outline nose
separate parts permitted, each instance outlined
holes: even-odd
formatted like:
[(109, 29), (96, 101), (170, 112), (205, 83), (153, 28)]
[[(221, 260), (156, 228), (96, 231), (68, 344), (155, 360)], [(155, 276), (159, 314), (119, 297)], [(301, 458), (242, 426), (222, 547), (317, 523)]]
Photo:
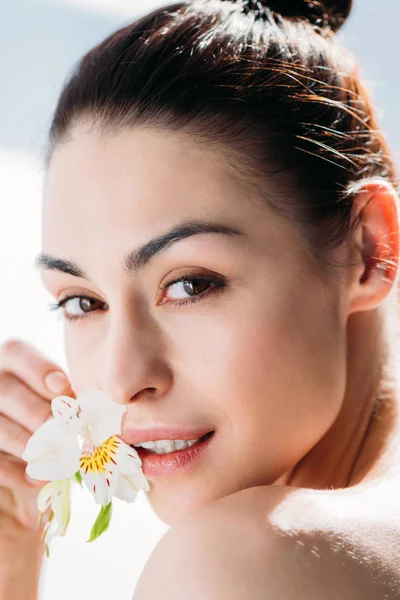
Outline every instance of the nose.
[(137, 319), (133, 321), (124, 315), (114, 321), (109, 327), (104, 355), (104, 361), (101, 378), (103, 391), (114, 401), (121, 404), (129, 404), (140, 399), (155, 399), (159, 396), (164, 395), (172, 382), (172, 373), (166, 361), (165, 345), (158, 327), (153, 323), (138, 323)]

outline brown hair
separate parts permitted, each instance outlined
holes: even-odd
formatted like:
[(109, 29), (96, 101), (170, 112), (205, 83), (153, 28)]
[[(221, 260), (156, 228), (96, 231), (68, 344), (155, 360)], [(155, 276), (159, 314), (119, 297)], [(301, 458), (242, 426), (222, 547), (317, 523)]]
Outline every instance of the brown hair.
[(81, 122), (91, 123), (104, 133), (128, 126), (148, 126), (170, 130), (185, 130), (198, 141), (225, 151), (242, 183), (254, 187), (267, 202), (306, 229), (308, 242), (319, 257), (329, 257), (327, 250), (340, 244), (355, 224), (352, 212), (355, 184), (371, 177), (385, 177), (397, 190), (397, 181), (393, 161), (377, 124), (370, 100), (360, 78), (357, 63), (351, 55), (335, 41), (335, 34), (350, 12), (351, 0), (338, 0), (324, 3), (317, 0), (272, 0), (266, 3), (253, 1), (196, 0), (165, 5), (113, 33), (82, 57), (62, 90), (51, 125), (46, 162), (48, 166), (55, 145), (72, 137), (74, 126)]

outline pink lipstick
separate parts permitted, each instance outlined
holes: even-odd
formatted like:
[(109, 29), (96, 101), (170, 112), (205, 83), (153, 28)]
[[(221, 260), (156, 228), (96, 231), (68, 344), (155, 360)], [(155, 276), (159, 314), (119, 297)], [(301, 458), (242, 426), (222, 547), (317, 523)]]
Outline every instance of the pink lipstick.
[(169, 475), (185, 470), (192, 466), (196, 459), (202, 455), (209, 446), (214, 436), (214, 432), (209, 432), (201, 437), (198, 442), (188, 448), (171, 452), (166, 454), (158, 454), (147, 449), (140, 447), (135, 448), (142, 462), (142, 468), (145, 476), (154, 477)]

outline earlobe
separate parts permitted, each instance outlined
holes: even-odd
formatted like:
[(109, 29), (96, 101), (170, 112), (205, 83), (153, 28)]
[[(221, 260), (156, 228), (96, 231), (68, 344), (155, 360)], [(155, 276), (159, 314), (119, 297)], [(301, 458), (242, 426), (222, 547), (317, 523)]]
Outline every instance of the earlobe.
[(380, 305), (390, 293), (394, 286), (398, 272), (399, 254), (399, 236), (398, 195), (391, 184), (381, 179), (368, 181), (354, 196), (354, 209), (360, 216), (360, 221), (353, 235), (353, 245), (356, 256), (356, 266), (349, 292), (349, 313), (373, 309)]

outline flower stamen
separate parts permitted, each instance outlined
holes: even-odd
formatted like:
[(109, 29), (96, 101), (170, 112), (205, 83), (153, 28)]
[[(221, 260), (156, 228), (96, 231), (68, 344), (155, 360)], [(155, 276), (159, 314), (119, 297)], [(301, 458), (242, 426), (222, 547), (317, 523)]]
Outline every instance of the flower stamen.
[(80, 468), (86, 474), (88, 471), (92, 473), (105, 473), (106, 471), (105, 465), (112, 462), (116, 465), (117, 464), (113, 458), (115, 456), (118, 445), (120, 443), (116, 436), (112, 436), (99, 446), (91, 449), (89, 449), (87, 445), (82, 450), (82, 454), (80, 458)]

